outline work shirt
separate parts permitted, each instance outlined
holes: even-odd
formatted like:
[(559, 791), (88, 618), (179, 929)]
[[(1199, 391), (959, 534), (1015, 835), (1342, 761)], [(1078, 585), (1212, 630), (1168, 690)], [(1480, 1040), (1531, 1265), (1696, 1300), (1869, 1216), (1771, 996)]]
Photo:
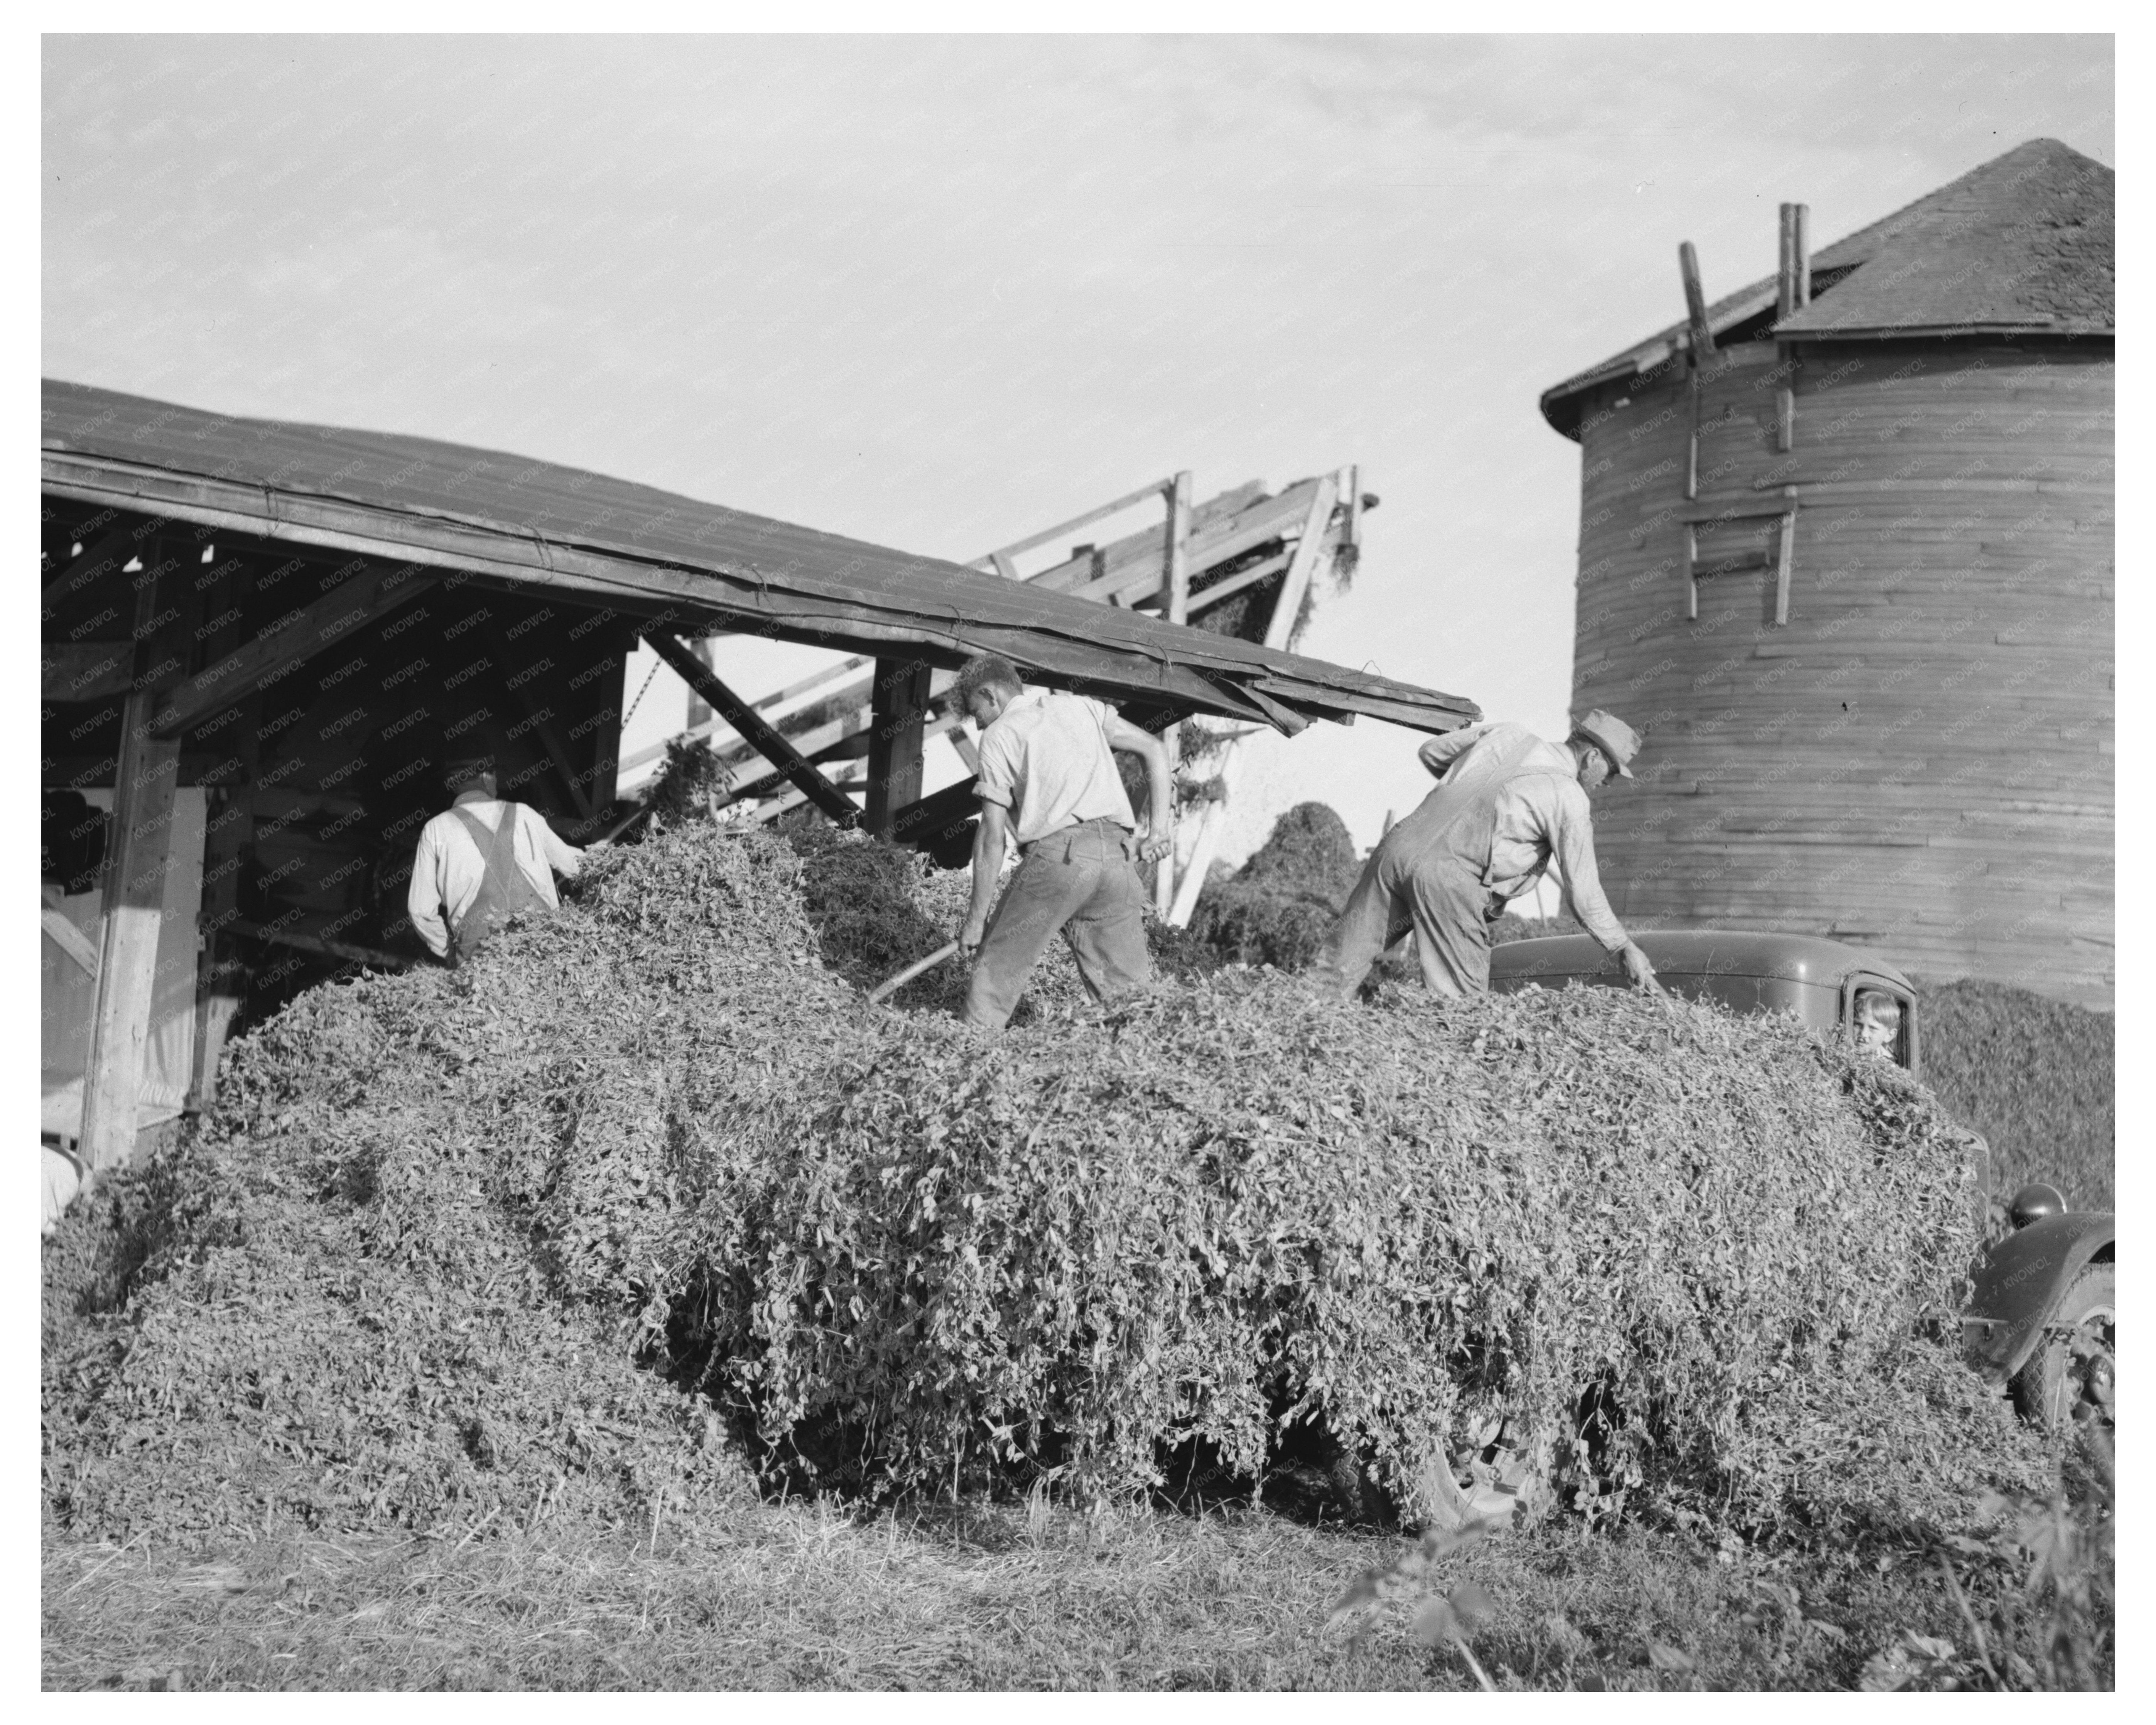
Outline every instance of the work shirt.
[(1038, 690), (1022, 692), (981, 735), (976, 796), (983, 802), (1002, 804), (1012, 813), (1014, 839), (1022, 847), (1070, 825), (1104, 819), (1133, 831), (1137, 821), (1107, 741), (1107, 726), (1116, 716), (1113, 709), (1090, 697)]
[(1418, 757), (1433, 774), (1448, 782), (1492, 769), (1501, 757), (1528, 742), (1515, 772), (1497, 793), (1494, 833), (1484, 883), (1507, 901), (1530, 889), (1556, 859), (1564, 898), (1572, 914), (1607, 951), (1618, 952), (1629, 940), (1599, 886), (1588, 795), (1578, 781), (1578, 762), (1569, 749), (1535, 737), (1518, 724), (1502, 721), (1471, 726), (1435, 737), (1420, 747)]
[(419, 837), (408, 896), (408, 911), (413, 927), (436, 957), (447, 957), (450, 929), (470, 907), (484, 881), (486, 860), (459, 812), (473, 816), (491, 832), (497, 832), (506, 810), (515, 819), (514, 855), (519, 870), (550, 908), (559, 906), (552, 874), (574, 878), (585, 853), (560, 840), (537, 811), (518, 803), (473, 798), (430, 819)]

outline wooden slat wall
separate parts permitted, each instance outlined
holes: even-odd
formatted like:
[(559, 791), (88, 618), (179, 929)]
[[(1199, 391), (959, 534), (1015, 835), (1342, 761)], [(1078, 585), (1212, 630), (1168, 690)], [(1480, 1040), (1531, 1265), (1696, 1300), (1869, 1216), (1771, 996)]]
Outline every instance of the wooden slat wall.
[[(2112, 367), (2108, 344), (2044, 347), (1976, 341), (1804, 347), (1792, 364), (1761, 343), (1719, 355), (1702, 382), (1699, 501), (1750, 502), (1789, 483), (1799, 490), (1789, 623), (1774, 628), (1771, 531), (1756, 519), (1701, 530), (1701, 564), (1752, 553), (1756, 566), (1702, 581), (1698, 621), (1686, 623), (1681, 535), (1689, 410), (1683, 380), (1607, 388), (1585, 413), (1574, 710), (1606, 706), (1647, 733), (1636, 783), (1598, 798), (1595, 823), (1604, 880), (1620, 914), (1645, 927), (1725, 924), (1819, 932), (1873, 947), (1923, 977), (1987, 977), (2107, 1009), (2113, 983)], [(1785, 382), (1795, 389), (1794, 447), (1776, 448), (1775, 394)]]

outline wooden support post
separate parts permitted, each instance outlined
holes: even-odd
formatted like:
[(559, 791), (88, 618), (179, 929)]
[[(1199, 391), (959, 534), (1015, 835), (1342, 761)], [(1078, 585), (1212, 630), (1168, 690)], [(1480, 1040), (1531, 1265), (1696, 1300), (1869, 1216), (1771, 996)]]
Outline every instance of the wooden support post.
[(1686, 305), (1692, 357), (1696, 365), (1715, 353), (1714, 341), (1707, 319), (1707, 306), (1696, 249), (1688, 239), (1680, 244), (1680, 267)]
[(876, 661), (871, 701), (865, 826), (873, 834), (888, 834), (894, 813), (920, 800), (924, 768), (923, 747), (932, 667), (922, 660), (880, 658)]
[[(79, 1142), (80, 1158), (93, 1175), (124, 1165), (133, 1152), (155, 981), (157, 946), (179, 762), (179, 742), (151, 734), (156, 690), (146, 684), (131, 695), (124, 706), (117, 765), (112, 836), (102, 880), (103, 927)], [(164, 537), (151, 541), (136, 588), (136, 665), (144, 673), (158, 665), (183, 636), (173, 628), (180, 609), (174, 604), (161, 617), (160, 595), (174, 593), (179, 584), (162, 567)]]
[[(1779, 205), (1777, 324), (1793, 317), (1810, 300), (1809, 259), (1804, 236), (1806, 207), (1786, 203)], [(1777, 392), (1777, 448), (1784, 453), (1792, 449), (1794, 443), (1793, 376), (1785, 377)], [(1794, 349), (1785, 342), (1780, 346), (1777, 358), (1784, 366), (1794, 368)]]
[(1703, 380), (1701, 367), (1696, 357), (1689, 370), (1689, 429), (1685, 488), (1685, 498), (1688, 502), (1697, 500), (1700, 438), (1702, 405)]
[(1787, 506), (1781, 517), (1778, 541), (1776, 598), (1774, 622), (1777, 626), (1785, 626), (1789, 621), (1793, 568), (1794, 540), (1796, 526), (1798, 494), (1795, 486), (1785, 487), (1783, 494)]
[(810, 801), (841, 827), (849, 828), (860, 824), (860, 812), (850, 799), (799, 753), (772, 725), (716, 676), (680, 639), (666, 630), (654, 628), (644, 631), (644, 638), (656, 653), (745, 740), (783, 774)]
[(1328, 476), (1320, 480), (1303, 522), (1301, 533), (1281, 588), (1263, 643), (1269, 649), (1285, 649), (1322, 554), (1337, 496), (1333, 478)]
[[(259, 692), (249, 696), (237, 717), (233, 757), (206, 776), (226, 780), (225, 788), (207, 793), (201, 901), (197, 919), (201, 943), (198, 963), (192, 1070), (187, 1102), (198, 1112), (214, 1106), (222, 1049), (244, 999), (247, 966), (231, 927), (239, 914), (241, 876), (254, 846), (254, 793), (259, 751)], [(236, 559), (212, 584), (208, 608), (217, 619), (234, 619), (213, 626), (201, 644), (202, 658), (213, 664), (232, 650), (240, 626), (236, 619), (253, 581), (245, 562)]]
[(1168, 573), (1167, 621), (1180, 625), (1187, 620), (1190, 583), (1189, 545), (1194, 487), (1193, 473), (1184, 470), (1175, 474), (1168, 489), (1166, 526), (1166, 567)]
[[(1188, 623), (1191, 577), (1189, 548), (1194, 488), (1193, 473), (1183, 470), (1174, 475), (1166, 491), (1165, 556), (1167, 621), (1179, 626)], [(1168, 846), (1156, 865), (1154, 901), (1157, 913), (1164, 918), (1170, 915), (1175, 899), (1175, 803), (1172, 788), (1169, 798), (1169, 831), (1160, 835)], [(1180, 759), (1181, 726), (1171, 724), (1161, 732), (1168, 771), (1173, 782)]]
[(1686, 523), (1683, 534), (1683, 572), (1687, 590), (1687, 620), (1697, 621), (1698, 615), (1698, 585), (1697, 573), (1697, 532), (1696, 524)]

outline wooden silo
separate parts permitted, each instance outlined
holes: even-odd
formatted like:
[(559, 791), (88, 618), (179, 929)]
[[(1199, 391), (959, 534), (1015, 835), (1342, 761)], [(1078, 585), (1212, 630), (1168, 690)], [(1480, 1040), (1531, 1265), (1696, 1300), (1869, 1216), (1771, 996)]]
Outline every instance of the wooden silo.
[(1808, 259), (1799, 207), (1784, 207), (1784, 269), (1543, 395), (1543, 414), (1584, 451), (1573, 711), (1606, 707), (1646, 734), (1636, 783), (1597, 801), (1602, 877), (1621, 916), (1642, 927), (1742, 926), (1824, 933), (1876, 948), (1926, 978), (1985, 978), (2108, 1009), (2113, 983), (2113, 172), (2052, 140), (2035, 140)]

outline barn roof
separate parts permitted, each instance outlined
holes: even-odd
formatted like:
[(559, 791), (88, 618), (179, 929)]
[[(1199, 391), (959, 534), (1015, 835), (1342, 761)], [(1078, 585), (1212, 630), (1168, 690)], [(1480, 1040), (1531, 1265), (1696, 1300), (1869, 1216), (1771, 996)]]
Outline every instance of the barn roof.
[[(2028, 141), (1812, 255), (1815, 298), (1794, 315), (1758, 332), (1785, 341), (1985, 334), (2107, 336), (2114, 334), (2114, 171), (2056, 140), (2041, 138)], [(1684, 351), (1689, 341), (1681, 321), (1619, 354), (1553, 387), (1541, 398), (1544, 418), (1568, 436), (1577, 436), (1580, 395), (1594, 386), (1647, 372)], [(1770, 314), (1777, 301), (1777, 279), (1768, 275), (1710, 305), (1708, 324), (1717, 336)]]
[(1298, 730), (1309, 718), (1370, 715), (1425, 731), (1445, 732), (1481, 716), (1473, 701), (927, 557), (766, 518), (588, 471), (425, 438), (235, 417), (48, 378), (43, 393), (43, 484), (48, 493), (268, 536), (463, 570), (499, 583), (542, 587), (618, 611), (873, 653), (897, 647), (947, 667), (978, 651), (1004, 653), (1040, 681), (1176, 711), (1212, 712)]

